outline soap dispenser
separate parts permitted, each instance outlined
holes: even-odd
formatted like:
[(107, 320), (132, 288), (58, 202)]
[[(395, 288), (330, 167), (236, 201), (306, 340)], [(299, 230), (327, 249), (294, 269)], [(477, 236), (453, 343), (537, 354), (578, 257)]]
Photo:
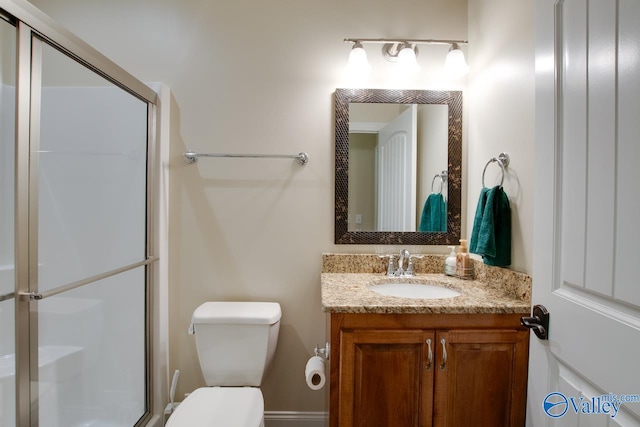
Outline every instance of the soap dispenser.
[(471, 260), (468, 251), (467, 244), (467, 240), (461, 238), (460, 243), (460, 249), (456, 256), (456, 277), (463, 279), (473, 279), (473, 268)]
[(451, 276), (455, 276), (456, 274), (456, 250), (455, 252), (456, 247), (454, 246), (448, 246), (451, 250), (450, 254), (448, 256), (445, 261), (444, 272), (446, 275)]

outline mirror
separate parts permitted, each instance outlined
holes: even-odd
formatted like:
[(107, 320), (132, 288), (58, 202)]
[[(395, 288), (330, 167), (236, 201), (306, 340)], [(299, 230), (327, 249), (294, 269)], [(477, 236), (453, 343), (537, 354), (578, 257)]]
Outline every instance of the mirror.
[[(460, 237), (461, 219), (462, 91), (391, 90), (373, 89), (337, 89), (335, 93), (335, 244), (379, 244), (438, 245), (457, 244)], [(427, 197), (432, 205), (436, 195), (441, 202), (442, 224), (435, 227), (425, 226), (423, 211)], [(390, 164), (401, 164), (389, 172)]]

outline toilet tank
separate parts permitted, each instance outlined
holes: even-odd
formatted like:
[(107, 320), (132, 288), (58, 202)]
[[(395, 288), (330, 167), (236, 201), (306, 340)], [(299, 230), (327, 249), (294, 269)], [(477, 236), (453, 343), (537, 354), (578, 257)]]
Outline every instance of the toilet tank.
[(273, 358), (277, 343), (281, 314), (280, 304), (271, 302), (205, 302), (193, 312), (192, 323), (200, 365), (207, 386), (260, 386), (264, 375)]

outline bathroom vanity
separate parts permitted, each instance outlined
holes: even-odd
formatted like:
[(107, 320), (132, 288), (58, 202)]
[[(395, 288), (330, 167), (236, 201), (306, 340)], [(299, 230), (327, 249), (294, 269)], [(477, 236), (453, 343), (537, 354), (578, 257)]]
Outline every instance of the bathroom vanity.
[[(327, 254), (323, 256), (322, 290), (323, 307), (328, 314), (331, 342), (330, 379), (330, 425), (334, 427), (379, 425), (386, 426), (519, 426), (524, 425), (527, 376), (529, 332), (520, 325), (520, 317), (530, 313), (530, 276), (504, 269), (488, 267), (476, 261), (476, 280), (466, 281), (441, 275), (444, 256), (428, 256), (416, 261), (417, 276), (410, 278), (391, 278), (386, 276), (385, 262), (375, 255), (337, 255)], [(370, 289), (378, 283), (408, 283), (418, 286), (428, 284), (456, 290), (461, 294), (453, 298), (430, 299), (405, 298), (381, 295)]]

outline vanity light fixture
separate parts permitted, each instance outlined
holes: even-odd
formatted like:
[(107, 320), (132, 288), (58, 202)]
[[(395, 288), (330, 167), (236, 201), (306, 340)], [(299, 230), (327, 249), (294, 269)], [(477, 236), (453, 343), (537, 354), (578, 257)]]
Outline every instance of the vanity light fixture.
[[(362, 44), (382, 44), (382, 55), (388, 61), (397, 63), (397, 71), (405, 75), (416, 75), (420, 70), (420, 66), (417, 61), (418, 49), (418, 44), (429, 44), (450, 45), (450, 49), (445, 60), (445, 72), (452, 77), (457, 78), (462, 76), (468, 73), (469, 69), (460, 46), (460, 45), (469, 43), (465, 40), (408, 39), (395, 39), (347, 38), (343, 41), (354, 44), (349, 57), (349, 63), (348, 68), (351, 73), (358, 73), (358, 69), (361, 69), (358, 75), (362, 76), (370, 71), (370, 67), (366, 59), (366, 53)], [(366, 67), (360, 64), (366, 63)]]

